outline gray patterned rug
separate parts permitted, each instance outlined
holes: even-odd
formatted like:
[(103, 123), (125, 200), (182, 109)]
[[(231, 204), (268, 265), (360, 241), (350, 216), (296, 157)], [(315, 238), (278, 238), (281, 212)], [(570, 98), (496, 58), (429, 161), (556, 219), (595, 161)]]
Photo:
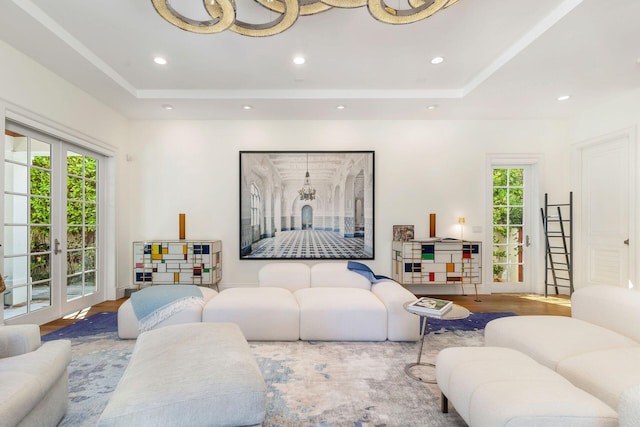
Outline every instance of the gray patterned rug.
[[(466, 425), (453, 410), (448, 415), (440, 412), (440, 397), (437, 385), (426, 384), (409, 378), (404, 371), (405, 364), (417, 361), (417, 343), (371, 342), (251, 342), (250, 346), (261, 369), (267, 385), (267, 415), (264, 426), (276, 427), (311, 426), (323, 427), (352, 426), (356, 427), (462, 426)], [(95, 334), (72, 338), (72, 361), (70, 367), (70, 408), (60, 426), (94, 426), (126, 367), (135, 341), (118, 339), (115, 332), (102, 332)], [(451, 346), (482, 346), (482, 331), (448, 331), (435, 334), (429, 333), (426, 338), (422, 361), (433, 361), (439, 349)], [(419, 366), (411, 372), (427, 377), (432, 376), (433, 368)]]

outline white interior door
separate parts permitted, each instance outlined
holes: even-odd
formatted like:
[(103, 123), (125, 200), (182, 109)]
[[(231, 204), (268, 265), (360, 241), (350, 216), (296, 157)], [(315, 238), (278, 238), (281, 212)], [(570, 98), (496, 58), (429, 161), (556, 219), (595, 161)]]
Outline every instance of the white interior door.
[(635, 198), (630, 177), (633, 159), (629, 134), (621, 134), (594, 141), (579, 148), (581, 196), (581, 219), (580, 236), (581, 244), (577, 247), (581, 262), (577, 263), (577, 275), (576, 288), (591, 285), (607, 285), (628, 287), (631, 279), (629, 264), (630, 252), (630, 210)]

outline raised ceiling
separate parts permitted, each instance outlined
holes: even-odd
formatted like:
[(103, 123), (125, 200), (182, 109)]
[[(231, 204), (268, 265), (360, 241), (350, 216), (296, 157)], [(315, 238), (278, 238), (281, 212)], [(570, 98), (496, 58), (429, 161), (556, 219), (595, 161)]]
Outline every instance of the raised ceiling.
[[(0, 4), (0, 39), (131, 119), (374, 119), (515, 119), (566, 118), (585, 109), (640, 87), (640, 0), (463, 0), (425, 20), (405, 26), (378, 23), (365, 8), (334, 9), (312, 16), (301, 16), (287, 32), (266, 38), (251, 38), (230, 32), (208, 35), (188, 33), (172, 26), (157, 15), (150, 0), (3, 0)], [(236, 0), (240, 20), (272, 20), (273, 16), (262, 17), (252, 0)], [(194, 8), (203, 0), (173, 0), (177, 7)], [(295, 55), (303, 55), (308, 60), (301, 67), (292, 63)], [(153, 62), (155, 55), (165, 57), (169, 64), (161, 66)], [(429, 61), (439, 55), (445, 61), (435, 66)], [(557, 96), (571, 94), (569, 101), (557, 102)], [(165, 110), (162, 105), (173, 105), (173, 110)]]

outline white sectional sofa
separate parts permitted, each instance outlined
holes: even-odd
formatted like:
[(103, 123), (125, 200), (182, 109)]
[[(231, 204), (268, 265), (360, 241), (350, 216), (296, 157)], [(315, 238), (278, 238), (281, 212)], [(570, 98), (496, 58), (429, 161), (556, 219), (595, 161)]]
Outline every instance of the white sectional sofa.
[(69, 340), (59, 340), (42, 343), (38, 325), (13, 325), (9, 326), (0, 326), (0, 403), (0, 426), (56, 426), (66, 413), (68, 406), (68, 366), (71, 360), (71, 348)]
[(238, 324), (247, 340), (287, 340), (376, 341), (416, 341), (419, 337), (419, 317), (407, 312), (403, 307), (404, 303), (415, 300), (415, 296), (396, 282), (389, 279), (373, 283), (362, 275), (349, 270), (346, 262), (319, 263), (310, 267), (303, 263), (290, 263), (283, 262), (266, 264), (259, 272), (259, 286), (255, 288), (234, 288), (223, 290), (205, 305), (202, 315), (202, 322), (232, 322)]
[[(335, 262), (321, 263), (310, 266), (297, 262), (268, 263), (259, 270), (258, 287), (239, 287), (225, 289), (219, 293), (209, 288), (199, 288), (202, 294), (200, 302), (175, 310), (168, 310), (169, 314), (156, 324), (152, 329), (188, 322), (226, 322), (238, 324), (246, 339), (252, 341), (293, 341), (300, 340), (351, 341), (417, 341), (419, 337), (419, 317), (406, 311), (403, 306), (407, 302), (416, 300), (415, 295), (393, 280), (385, 279), (371, 281), (363, 275), (349, 270), (347, 262)], [(118, 332), (121, 339), (135, 339), (139, 334), (139, 324), (131, 299), (121, 305), (118, 312)], [(152, 286), (139, 292), (151, 295), (156, 291), (160, 292), (162, 286)], [(166, 307), (158, 307), (166, 311)]]
[(542, 364), (548, 366), (579, 387), (594, 395), (614, 409), (618, 407), (619, 398), (625, 390), (640, 383), (640, 292), (611, 286), (592, 286), (579, 289), (572, 294), (572, 317), (548, 316), (518, 316), (508, 319), (497, 319), (487, 324), (485, 331), (485, 345), (507, 347), (523, 352)]
[[(545, 416), (547, 420), (567, 423), (572, 416), (571, 411), (583, 391), (607, 405), (615, 418), (617, 410), (621, 427), (637, 425), (640, 409), (640, 292), (611, 286), (591, 286), (579, 289), (572, 294), (572, 317), (554, 316), (517, 316), (493, 320), (485, 327), (485, 350), (474, 348), (445, 349), (437, 356), (436, 369), (444, 399), (448, 398), (469, 417), (468, 421), (481, 418), (482, 413), (510, 413), (511, 419), (525, 414), (515, 406), (508, 404), (515, 392), (514, 383), (519, 391), (533, 395), (532, 390), (542, 390), (535, 412), (526, 414), (529, 420), (536, 420), (536, 416)], [(544, 368), (549, 378), (555, 377), (554, 384), (566, 381), (577, 389), (570, 392), (572, 398), (563, 405), (559, 399), (547, 399), (556, 392), (551, 385), (536, 379), (522, 380), (522, 369), (505, 372), (505, 366), (515, 363), (516, 356), (506, 350), (519, 354), (530, 359), (528, 370)], [(501, 398), (495, 396), (495, 407), (486, 403), (480, 408), (475, 401), (484, 388), (506, 385), (510, 386)], [(580, 421), (585, 425), (609, 425), (613, 420), (601, 408)], [(506, 360), (495, 366), (494, 357), (486, 358), (486, 352), (502, 354)], [(471, 366), (475, 366), (473, 372), (483, 371), (482, 378), (477, 375), (461, 374)], [(467, 410), (476, 407), (475, 415)]]

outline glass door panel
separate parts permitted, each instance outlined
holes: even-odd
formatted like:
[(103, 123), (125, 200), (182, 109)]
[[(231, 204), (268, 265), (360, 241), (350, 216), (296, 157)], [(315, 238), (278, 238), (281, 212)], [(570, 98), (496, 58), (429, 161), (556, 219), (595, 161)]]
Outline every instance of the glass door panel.
[(7, 290), (4, 294), (4, 319), (9, 319), (51, 306), (51, 204), (51, 145), (34, 138), (6, 130), (4, 149), (4, 262), (3, 269)]
[(522, 283), (524, 279), (523, 246), (524, 242), (523, 234), (524, 218), (524, 168), (493, 168), (493, 175), (493, 281), (498, 282)]
[(67, 301), (93, 294), (99, 289), (96, 280), (96, 264), (98, 219), (98, 208), (97, 183), (98, 177), (97, 159), (67, 149), (66, 153), (67, 165), (66, 177), (67, 187), (67, 213), (66, 217), (67, 241), (67, 264), (66, 269)]

